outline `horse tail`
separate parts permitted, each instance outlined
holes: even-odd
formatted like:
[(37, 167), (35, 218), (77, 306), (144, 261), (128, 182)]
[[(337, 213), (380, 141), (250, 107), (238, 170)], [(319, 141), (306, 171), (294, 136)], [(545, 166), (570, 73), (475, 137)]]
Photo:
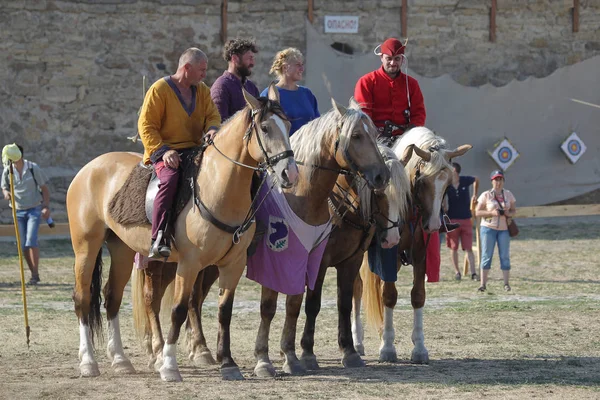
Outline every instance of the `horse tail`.
[(102, 270), (103, 263), (102, 260), (102, 248), (101, 246), (96, 259), (92, 276), (92, 280), (90, 290), (91, 290), (90, 307), (90, 311), (88, 315), (89, 326), (93, 342), (94, 338), (102, 339), (102, 321), (101, 306)]
[(132, 273), (132, 286), (131, 290), (132, 294), (133, 318), (134, 322), (134, 329), (137, 337), (142, 341), (149, 326), (148, 316), (147, 315), (144, 295), (145, 273), (142, 269), (139, 269), (134, 266)]
[(363, 295), (362, 299), (366, 317), (367, 325), (378, 330), (380, 333), (383, 325), (383, 313), (382, 288), (381, 279), (378, 275), (371, 272), (369, 267), (367, 254), (365, 253), (360, 271), (360, 276), (363, 282)]

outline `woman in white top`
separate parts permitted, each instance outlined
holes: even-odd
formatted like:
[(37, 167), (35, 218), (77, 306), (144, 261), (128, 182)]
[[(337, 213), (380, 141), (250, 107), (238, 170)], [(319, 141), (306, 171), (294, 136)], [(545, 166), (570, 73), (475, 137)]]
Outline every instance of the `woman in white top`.
[(513, 194), (504, 188), (504, 173), (500, 170), (496, 170), (491, 173), (490, 177), (492, 184), (492, 189), (484, 192), (479, 196), (477, 206), (475, 211), (477, 217), (482, 217), (480, 230), (481, 242), (481, 285), (477, 291), (485, 292), (488, 277), (495, 245), (498, 244), (498, 249), (501, 269), (503, 273), (504, 285), (504, 290), (508, 291), (512, 290), (509, 284), (510, 262), (510, 236), (509, 236), (507, 219), (514, 216), (516, 212), (516, 200)]

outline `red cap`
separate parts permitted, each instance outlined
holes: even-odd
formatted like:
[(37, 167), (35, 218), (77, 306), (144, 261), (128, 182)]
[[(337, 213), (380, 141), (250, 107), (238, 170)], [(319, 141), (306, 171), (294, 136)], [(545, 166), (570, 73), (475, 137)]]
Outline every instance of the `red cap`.
[(393, 57), (404, 53), (405, 47), (398, 39), (394, 38), (387, 38), (381, 46), (381, 54), (385, 54)]

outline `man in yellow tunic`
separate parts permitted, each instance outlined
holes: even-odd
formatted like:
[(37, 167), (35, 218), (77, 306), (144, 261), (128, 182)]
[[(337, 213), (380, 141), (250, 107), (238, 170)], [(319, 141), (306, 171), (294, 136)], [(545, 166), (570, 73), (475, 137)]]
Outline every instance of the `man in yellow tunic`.
[(154, 258), (168, 257), (171, 252), (169, 243), (164, 234), (167, 213), (172, 207), (177, 190), (181, 159), (178, 151), (199, 145), (205, 133), (210, 136), (214, 135), (220, 125), (220, 115), (210, 96), (210, 90), (202, 81), (206, 75), (208, 59), (204, 52), (196, 48), (189, 48), (180, 56), (177, 72), (173, 75), (162, 78), (153, 84), (146, 94), (138, 122), (138, 129), (145, 150), (143, 159), (145, 164), (152, 164), (160, 181), (152, 215), (152, 244), (149, 257)]

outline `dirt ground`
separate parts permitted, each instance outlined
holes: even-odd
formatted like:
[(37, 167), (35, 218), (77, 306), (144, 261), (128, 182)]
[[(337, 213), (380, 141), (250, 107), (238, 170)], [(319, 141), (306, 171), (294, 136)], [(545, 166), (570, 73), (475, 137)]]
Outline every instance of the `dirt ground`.
[[(14, 243), (0, 242), (0, 399), (176, 399), (200, 398), (221, 399), (283, 398), (322, 399), (417, 398), (422, 399), (562, 399), (567, 398), (600, 399), (600, 280), (597, 275), (600, 264), (600, 224), (567, 223), (556, 225), (523, 225), (520, 236), (511, 243), (512, 293), (503, 292), (498, 257), (494, 259), (488, 293), (477, 294), (478, 282), (455, 280), (446, 248), (442, 249), (442, 282), (427, 284), (428, 296), (425, 311), (425, 341), (430, 357), (429, 365), (410, 364), (412, 315), (409, 298), (412, 269), (402, 269), (398, 281), (399, 303), (395, 313), (396, 341), (400, 363), (381, 363), (377, 362), (379, 341), (376, 333), (369, 329), (365, 331), (366, 368), (350, 370), (342, 368), (337, 347), (337, 315), (335, 307), (335, 270), (329, 272), (322, 311), (318, 319), (315, 350), (322, 368), (303, 376), (278, 375), (276, 379), (260, 379), (252, 376), (254, 365), (253, 349), (258, 323), (259, 288), (244, 278), (237, 294), (232, 325), (232, 352), (246, 379), (242, 382), (222, 382), (217, 368), (198, 368), (186, 357), (184, 342), (180, 340), (178, 359), (184, 382), (175, 384), (162, 382), (157, 374), (147, 368), (147, 358), (133, 333), (130, 298), (126, 296), (121, 315), (124, 346), (138, 374), (121, 376), (113, 372), (105, 354), (105, 343), (96, 347), (101, 377), (80, 379), (77, 358), (79, 335), (71, 298), (73, 282), (71, 247), (67, 240), (42, 241), (41, 285), (27, 290), (32, 341), (28, 350), (25, 340), (18, 265)], [(216, 292), (213, 288), (204, 311), (205, 327), (211, 349), (216, 348)], [(270, 355), (280, 372), (282, 363), (278, 354), (279, 335), (281, 331), (283, 303), (282, 299), (271, 332)]]

